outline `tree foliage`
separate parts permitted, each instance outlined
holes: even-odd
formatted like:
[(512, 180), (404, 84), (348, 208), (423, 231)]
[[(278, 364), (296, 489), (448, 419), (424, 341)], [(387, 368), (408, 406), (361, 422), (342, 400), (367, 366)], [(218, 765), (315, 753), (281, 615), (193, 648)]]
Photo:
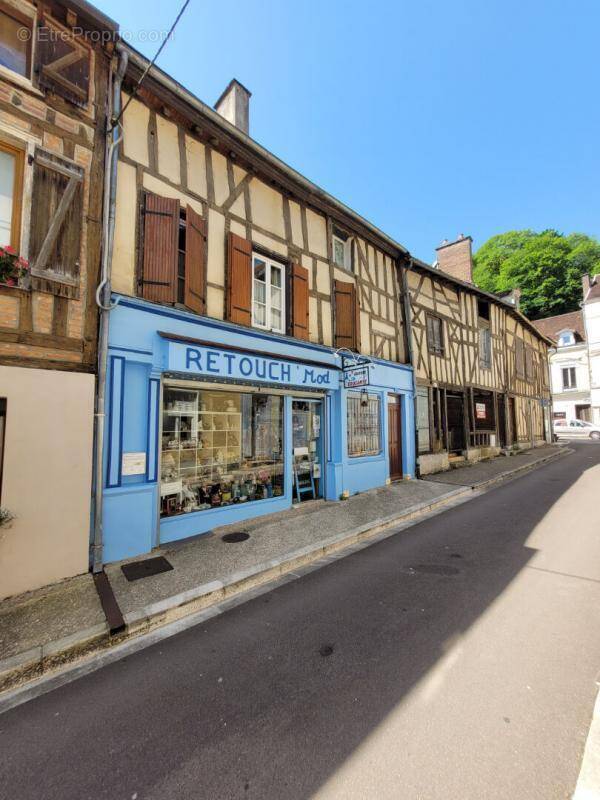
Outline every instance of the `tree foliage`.
[(577, 310), (582, 298), (581, 278), (584, 273), (595, 274), (600, 273), (600, 242), (584, 234), (573, 233), (566, 236), (550, 229), (537, 233), (531, 230), (511, 231), (491, 237), (474, 255), (474, 282), (483, 289), (492, 292), (501, 292), (516, 288), (521, 288), (521, 311), (532, 320)]

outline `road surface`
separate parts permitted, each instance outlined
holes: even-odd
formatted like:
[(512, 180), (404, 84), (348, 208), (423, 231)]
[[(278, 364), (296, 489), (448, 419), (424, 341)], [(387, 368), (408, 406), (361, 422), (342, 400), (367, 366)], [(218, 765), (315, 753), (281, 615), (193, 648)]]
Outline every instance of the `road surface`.
[(594, 702), (600, 670), (600, 445), (577, 443), (575, 453), (238, 607), (218, 617), (25, 704), (0, 716), (0, 796), (16, 800), (103, 798), (133, 800), (206, 799), (433, 800), (565, 800), (574, 790)]

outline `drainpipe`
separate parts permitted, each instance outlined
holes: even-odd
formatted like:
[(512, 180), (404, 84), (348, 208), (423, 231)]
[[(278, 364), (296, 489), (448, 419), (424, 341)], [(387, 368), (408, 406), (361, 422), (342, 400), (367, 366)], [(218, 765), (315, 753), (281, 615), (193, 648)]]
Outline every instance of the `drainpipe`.
[(113, 119), (118, 117), (121, 106), (121, 87), (128, 60), (127, 52), (118, 45), (119, 59), (117, 70), (112, 83), (112, 94), (109, 86), (107, 131), (107, 143), (105, 157), (105, 178), (104, 185), (101, 280), (96, 292), (96, 300), (99, 310), (98, 373), (95, 424), (95, 459), (94, 474), (95, 482), (93, 536), (91, 559), (92, 570), (95, 574), (103, 570), (103, 482), (104, 436), (106, 381), (109, 323), (109, 312), (118, 304), (110, 302), (111, 292), (110, 272), (111, 268), (114, 236), (117, 177), (118, 147), (122, 137), (118, 125), (113, 125)]
[(419, 452), (418, 445), (417, 408), (417, 390), (415, 372), (415, 366), (413, 357), (412, 334), (412, 313), (411, 309), (407, 277), (407, 273), (412, 265), (412, 257), (408, 254), (403, 261), (399, 262), (399, 266), (402, 290), (406, 350), (409, 364), (412, 366), (412, 373), (414, 416), (414, 422), (415, 472), (417, 479), (421, 476), (418, 461)]

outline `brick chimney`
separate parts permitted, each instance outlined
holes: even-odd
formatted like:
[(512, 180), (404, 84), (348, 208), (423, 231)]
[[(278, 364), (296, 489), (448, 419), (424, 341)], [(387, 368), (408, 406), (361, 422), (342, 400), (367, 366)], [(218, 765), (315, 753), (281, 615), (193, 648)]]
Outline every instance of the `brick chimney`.
[(586, 273), (582, 277), (582, 281), (583, 299), (584, 301), (591, 287), (592, 283), (590, 275)]
[(460, 234), (456, 241), (449, 243), (445, 240), (436, 250), (439, 269), (463, 281), (472, 283), (472, 237)]
[(217, 101), (214, 106), (215, 110), (229, 122), (248, 135), (249, 133), (249, 101), (252, 93), (236, 79), (232, 79)]

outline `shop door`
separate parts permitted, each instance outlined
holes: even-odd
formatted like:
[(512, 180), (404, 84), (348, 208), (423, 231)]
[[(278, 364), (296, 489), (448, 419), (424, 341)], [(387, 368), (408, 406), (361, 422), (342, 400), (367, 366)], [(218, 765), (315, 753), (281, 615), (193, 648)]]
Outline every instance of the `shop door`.
[(403, 475), (402, 458), (402, 424), (400, 396), (391, 394), (388, 398), (388, 444), (389, 460), (390, 480), (397, 480), (402, 479)]
[(505, 395), (498, 395), (497, 405), (498, 413), (498, 430), (499, 444), (502, 448), (506, 447), (507, 442), (506, 419)]
[(458, 453), (463, 451), (466, 447), (464, 432), (464, 397), (462, 393), (455, 393), (447, 392), (447, 416), (448, 438), (448, 451), (451, 453)]
[(323, 404), (321, 400), (292, 400), (293, 460), (293, 500), (299, 502), (323, 496), (324, 481), (323, 476)]
[(512, 446), (517, 442), (517, 427), (516, 422), (515, 399), (512, 397), (508, 397), (508, 404), (510, 427), (510, 436), (509, 441)]

